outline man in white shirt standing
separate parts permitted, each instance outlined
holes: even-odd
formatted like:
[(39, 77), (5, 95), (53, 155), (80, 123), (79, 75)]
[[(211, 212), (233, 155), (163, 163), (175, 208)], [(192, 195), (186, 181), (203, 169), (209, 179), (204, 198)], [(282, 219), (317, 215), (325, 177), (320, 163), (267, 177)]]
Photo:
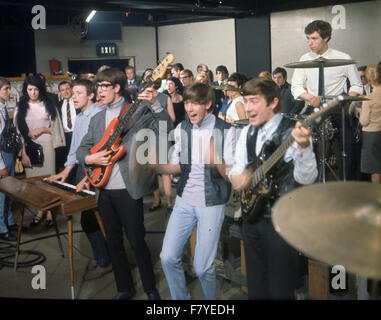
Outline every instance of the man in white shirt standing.
[[(303, 55), (299, 61), (313, 60), (322, 57), (326, 59), (351, 59), (351, 57), (347, 54), (328, 47), (328, 43), (331, 38), (332, 30), (331, 26), (328, 22), (317, 20), (307, 25), (305, 29), (308, 44), (311, 51)], [(350, 83), (349, 94), (354, 96), (362, 93), (362, 84), (355, 64), (343, 66), (324, 68), (324, 90), (325, 95), (339, 95), (347, 91), (347, 78)], [(314, 107), (319, 107), (321, 103), (318, 90), (319, 76), (319, 72), (318, 68), (308, 68), (304, 69), (295, 69), (292, 81), (292, 93), (295, 99), (301, 99), (306, 101)]]
[(58, 172), (65, 168), (64, 164), (69, 152), (70, 146), (76, 118), (76, 111), (72, 97), (73, 93), (71, 83), (65, 80), (59, 83), (58, 87), (59, 93), (62, 99), (61, 109), (60, 107), (61, 116), (65, 137), (66, 142), (66, 146), (57, 149), (57, 153), (56, 160), (57, 158), (56, 168)]
[[(319, 88), (319, 68), (295, 69), (292, 80), (292, 84), (291, 91), (295, 99), (300, 99), (308, 102), (312, 107), (316, 108), (320, 106), (322, 102), (320, 98), (324, 89), (324, 95), (329, 96), (333, 95), (336, 96), (345, 92), (352, 96), (362, 94), (362, 84), (355, 64), (340, 66), (324, 68), (324, 87)], [(349, 55), (334, 49), (329, 48), (328, 43), (331, 38), (332, 30), (331, 26), (328, 22), (320, 20), (316, 20), (306, 25), (305, 32), (308, 45), (311, 51), (303, 55), (299, 61), (304, 61), (313, 60), (322, 57), (326, 59), (352, 59)], [(346, 175), (348, 178), (351, 170), (350, 160), (352, 155), (353, 130), (347, 114), (346, 116), (345, 127), (345, 140), (346, 166)], [(332, 120), (333, 126), (339, 129), (340, 135), (340, 147), (342, 148), (342, 136), (343, 132), (341, 122), (341, 116), (338, 114), (332, 116)], [(347, 87), (347, 81), (349, 81), (349, 90)], [(343, 163), (339, 161), (339, 167)], [(340, 150), (342, 155), (343, 150)]]

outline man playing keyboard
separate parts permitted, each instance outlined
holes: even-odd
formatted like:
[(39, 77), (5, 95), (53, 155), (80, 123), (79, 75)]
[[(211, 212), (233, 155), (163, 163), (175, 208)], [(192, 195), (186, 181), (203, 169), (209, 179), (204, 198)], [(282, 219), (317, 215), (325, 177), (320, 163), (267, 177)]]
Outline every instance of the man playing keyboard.
[[(71, 171), (75, 168), (76, 172), (76, 185), (85, 177), (84, 168), (78, 162), (76, 158), (76, 152), (83, 138), (87, 133), (90, 120), (97, 113), (103, 109), (94, 104), (95, 90), (93, 83), (86, 79), (81, 79), (73, 82), (73, 99), (75, 109), (80, 109), (80, 112), (77, 116), (69, 152), (65, 165), (65, 169), (58, 174), (50, 177), (47, 180), (51, 182), (54, 181), (60, 182), (65, 185), (64, 181), (68, 178)], [(101, 232), (95, 216), (92, 210), (88, 210), (81, 213), (81, 224), (82, 228), (90, 242), (93, 252), (95, 263), (91, 263), (85, 276), (85, 280), (91, 280), (99, 278), (106, 274), (111, 272), (112, 268), (105, 240)]]

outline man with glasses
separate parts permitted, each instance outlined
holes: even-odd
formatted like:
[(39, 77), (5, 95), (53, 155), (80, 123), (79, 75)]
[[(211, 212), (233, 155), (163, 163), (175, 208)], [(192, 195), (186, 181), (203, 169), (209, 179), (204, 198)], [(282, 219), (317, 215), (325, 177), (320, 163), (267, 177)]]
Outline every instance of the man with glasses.
[(184, 87), (184, 88), (192, 84), (194, 80), (193, 72), (192, 71), (188, 69), (185, 69), (180, 72), (180, 80)]
[[(129, 176), (129, 157), (136, 155), (130, 151), (130, 145), (127, 140), (128, 132), (120, 143), (126, 147), (126, 155), (114, 164), (110, 178), (104, 187), (97, 189), (97, 201), (102, 220), (104, 225), (118, 293), (113, 299), (120, 300), (132, 299), (135, 294), (133, 280), (129, 263), (123, 243), (123, 228), (134, 253), (142, 281), (144, 290), (150, 300), (159, 300), (160, 297), (155, 287), (155, 279), (152, 262), (149, 250), (144, 238), (145, 234), (143, 212), (143, 204), (142, 197), (146, 194), (154, 192), (150, 185), (133, 185)], [(95, 80), (99, 96), (106, 109), (98, 113), (91, 119), (88, 130), (77, 151), (77, 158), (82, 166), (110, 166), (111, 151), (105, 150), (90, 154), (89, 150), (100, 142), (103, 137), (105, 131), (111, 120), (118, 116), (125, 105), (125, 101), (123, 97), (123, 89), (126, 83), (126, 77), (123, 72), (115, 68), (109, 68), (98, 73)], [(130, 123), (137, 120), (136, 113)]]

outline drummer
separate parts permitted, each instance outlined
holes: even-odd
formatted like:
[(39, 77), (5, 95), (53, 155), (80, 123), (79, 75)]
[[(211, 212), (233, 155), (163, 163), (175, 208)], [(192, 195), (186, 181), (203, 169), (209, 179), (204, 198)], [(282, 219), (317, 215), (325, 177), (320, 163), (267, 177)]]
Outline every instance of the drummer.
[[(327, 59), (351, 59), (351, 57), (347, 54), (328, 47), (328, 43), (331, 39), (332, 31), (331, 25), (327, 21), (317, 20), (312, 22), (305, 27), (305, 32), (307, 39), (308, 45), (311, 51), (303, 55), (299, 61), (313, 60), (320, 57)], [(355, 96), (362, 93), (362, 83), (355, 65), (351, 64), (337, 67), (324, 69), (324, 95), (337, 96), (347, 91), (347, 78), (350, 82), (349, 95)], [(322, 92), (319, 93), (319, 72), (318, 68), (297, 68), (294, 72), (292, 82), (291, 91), (295, 99), (301, 99), (306, 101), (314, 107), (319, 107), (322, 102), (319, 96)]]
[[(347, 92), (347, 80), (350, 84), (349, 95), (354, 96), (358, 95), (362, 93), (362, 84), (355, 64), (324, 68), (324, 86), (319, 87), (319, 68), (300, 68), (295, 69), (292, 80), (291, 91), (295, 99), (301, 99), (305, 101), (315, 108), (319, 107), (322, 103), (321, 96), (336, 96)], [(328, 43), (331, 39), (332, 31), (331, 25), (328, 22), (320, 20), (316, 20), (305, 26), (305, 32), (308, 44), (311, 51), (303, 55), (299, 61), (313, 60), (320, 57), (327, 59), (351, 59), (350, 55), (328, 47)], [(345, 124), (345, 150), (340, 150), (342, 155), (344, 151), (348, 156), (346, 159), (346, 169), (345, 176), (349, 179), (352, 172), (351, 164), (352, 152), (352, 148), (354, 137), (353, 130), (347, 114)], [(343, 132), (342, 127), (342, 123), (340, 114), (333, 114), (331, 118), (333, 126), (339, 129), (341, 140)], [(310, 108), (306, 111), (312, 112), (312, 108)], [(343, 143), (339, 143), (341, 148)]]

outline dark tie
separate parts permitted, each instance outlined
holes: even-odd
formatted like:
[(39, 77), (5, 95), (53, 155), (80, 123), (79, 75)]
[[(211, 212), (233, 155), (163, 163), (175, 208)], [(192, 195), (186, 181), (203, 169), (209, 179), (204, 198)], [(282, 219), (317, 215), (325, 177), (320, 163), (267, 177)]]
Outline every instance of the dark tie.
[(3, 116), (5, 121), (8, 121), (9, 117), (6, 106), (4, 104), (4, 107), (2, 109)]
[(319, 70), (319, 79), (318, 86), (319, 84), (318, 91), (318, 95), (321, 96), (322, 96), (324, 92), (325, 94), (324, 89), (324, 71), (323, 67), (320, 67)]
[(67, 114), (67, 126), (70, 130), (72, 127), (72, 122), (71, 118), (70, 107), (69, 100), (67, 100), (67, 106), (66, 104)]

